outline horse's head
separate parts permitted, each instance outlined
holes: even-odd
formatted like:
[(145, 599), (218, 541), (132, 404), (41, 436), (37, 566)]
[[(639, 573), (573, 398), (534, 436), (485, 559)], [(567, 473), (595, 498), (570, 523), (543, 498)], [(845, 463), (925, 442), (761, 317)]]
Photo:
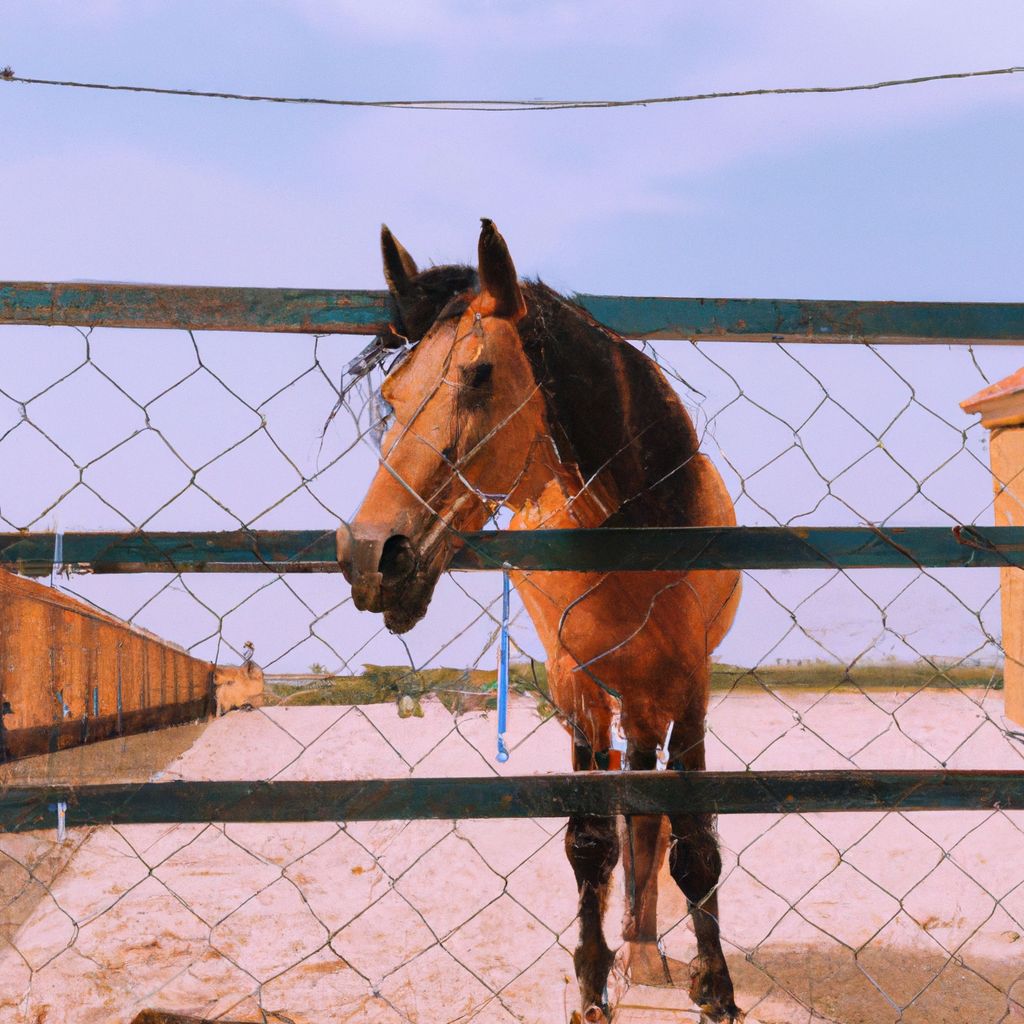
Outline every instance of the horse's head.
[(385, 228), (382, 238), (385, 272), (398, 312), (398, 328), (417, 344), (384, 382), (381, 394), (393, 411), (393, 421), (381, 441), (380, 466), (356, 518), (338, 530), (338, 556), (358, 609), (383, 612), (386, 625), (394, 632), (406, 632), (424, 615), (439, 577), (450, 561), (452, 531), (481, 529), (494, 506), (506, 503), (532, 473), (529, 454), (544, 431), (544, 405), (515, 325), (527, 310), (507, 246), (491, 221), (484, 220), (479, 242), (479, 276), (469, 268), (439, 267), (419, 274), (411, 258)]

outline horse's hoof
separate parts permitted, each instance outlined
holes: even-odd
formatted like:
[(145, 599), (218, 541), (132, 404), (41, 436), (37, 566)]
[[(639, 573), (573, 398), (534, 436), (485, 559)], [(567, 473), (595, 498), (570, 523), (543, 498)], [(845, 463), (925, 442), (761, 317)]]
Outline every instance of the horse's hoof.
[(713, 1007), (705, 1006), (700, 1006), (700, 1015), (698, 1024), (741, 1024), (745, 1019), (746, 1014), (733, 1004), (723, 1009), (717, 1009)]
[(698, 1024), (742, 1024), (746, 1015), (730, 1001), (728, 1005), (699, 1005), (700, 1015)]
[(591, 1004), (582, 1014), (579, 1010), (575, 1010), (571, 1013), (569, 1024), (608, 1024), (608, 1018), (604, 1009), (595, 1004)]
[(724, 960), (712, 960), (699, 956), (690, 963), (690, 997), (701, 1011), (701, 1024), (741, 1024), (745, 1015), (735, 1006), (732, 983)]
[(707, 1006), (699, 1006), (700, 1014), (698, 1024), (742, 1024), (746, 1017), (745, 1013), (732, 1004), (731, 1006), (724, 1008), (718, 1008)]

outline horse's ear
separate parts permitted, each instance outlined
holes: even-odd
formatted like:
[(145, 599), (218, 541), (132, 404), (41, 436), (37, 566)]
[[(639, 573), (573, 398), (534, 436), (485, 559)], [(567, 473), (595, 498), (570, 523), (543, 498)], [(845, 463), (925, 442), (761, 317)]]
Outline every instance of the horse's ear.
[(517, 320), (526, 314), (526, 305), (518, 281), (517, 273), (505, 241), (491, 220), (482, 217), (482, 227), (478, 248), (479, 272), (482, 293), (494, 304), (489, 311), (495, 315)]
[(410, 279), (418, 273), (417, 266), (409, 253), (395, 238), (386, 225), (381, 225), (381, 245), (384, 274), (390, 292), (396, 297), (404, 295), (408, 292)]

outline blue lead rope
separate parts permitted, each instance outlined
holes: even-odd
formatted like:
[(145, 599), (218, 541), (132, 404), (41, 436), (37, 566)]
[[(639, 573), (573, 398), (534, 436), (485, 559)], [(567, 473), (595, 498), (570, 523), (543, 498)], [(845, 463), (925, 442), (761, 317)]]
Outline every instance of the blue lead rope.
[(505, 735), (507, 727), (509, 672), (509, 630), (510, 608), (510, 576), (506, 567), (503, 571), (502, 602), (502, 611), (500, 635), (497, 689), (497, 749), (496, 760), (500, 763), (506, 763), (510, 757), (505, 742)]

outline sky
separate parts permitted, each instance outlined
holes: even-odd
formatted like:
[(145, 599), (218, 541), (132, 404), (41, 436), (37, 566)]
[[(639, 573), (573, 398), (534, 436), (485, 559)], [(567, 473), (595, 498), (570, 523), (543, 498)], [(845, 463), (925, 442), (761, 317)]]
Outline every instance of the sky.
[[(624, 109), (502, 114), (339, 109), (95, 92), (0, 82), (0, 280), (84, 280), (379, 289), (378, 225), (386, 221), (422, 264), (473, 260), (480, 216), (496, 220), (523, 275), (539, 276), (561, 290), (608, 294), (1019, 301), (1024, 239), (1024, 74), (838, 95), (767, 97)], [(265, 2), (3, 3), (0, 60), (25, 77), (356, 99), (625, 98), (765, 87), (837, 85), (1021, 64), (1024, 28), (1020, 4), (919, 2), (659, 3)], [(360, 448), (291, 497), (297, 476), (327, 465), (350, 440), (337, 422), (318, 451), (318, 436), (341, 368), (366, 340), (145, 332), (0, 327), (0, 528), (109, 529), (145, 523), (153, 528), (316, 527), (353, 513), (373, 469), (373, 452)], [(789, 347), (660, 343), (656, 352), (703, 394), (682, 390), (748, 524), (992, 521), (985, 435), (956, 406), (961, 399), (1022, 365), (1018, 349)], [(341, 579), (76, 578), (70, 588), (203, 654), (230, 660), (246, 638), (281, 672), (352, 661), (466, 664), (480, 653), (490, 629), (469, 623), (499, 592), (495, 576), (463, 574), (445, 583), (425, 625), (399, 643), (345, 605)], [(823, 574), (811, 572), (750, 574), (740, 618), (719, 654), (738, 663), (819, 656), (993, 656), (982, 628), (999, 628), (993, 572)], [(538, 650), (522, 618), (516, 635), (526, 649)]]

